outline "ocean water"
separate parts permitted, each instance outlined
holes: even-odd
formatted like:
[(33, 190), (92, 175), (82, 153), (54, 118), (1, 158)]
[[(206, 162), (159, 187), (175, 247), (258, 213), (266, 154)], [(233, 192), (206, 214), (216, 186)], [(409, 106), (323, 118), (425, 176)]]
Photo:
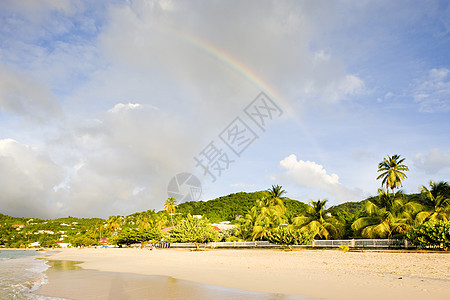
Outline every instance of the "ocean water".
[(45, 253), (44, 251), (22, 250), (0, 250), (0, 299), (57, 299), (47, 297), (37, 296), (31, 293), (47, 282), (47, 278), (44, 272), (49, 267), (44, 259), (37, 259), (44, 257)]

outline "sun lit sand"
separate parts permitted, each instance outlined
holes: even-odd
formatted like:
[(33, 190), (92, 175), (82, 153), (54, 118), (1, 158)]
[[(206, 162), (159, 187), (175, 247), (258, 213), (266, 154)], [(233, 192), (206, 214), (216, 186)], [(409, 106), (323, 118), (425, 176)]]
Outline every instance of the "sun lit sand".
[[(137, 249), (63, 249), (48, 258), (52, 260), (60, 260), (83, 261), (80, 265), (83, 269), (146, 275), (161, 275), (199, 283), (259, 292), (294, 295), (326, 299), (447, 299), (450, 294), (450, 255), (445, 253), (360, 252), (345, 252), (328, 250), (306, 250), (290, 251), (257, 249), (249, 250), (235, 250), (227, 249), (219, 250), (193, 251), (186, 249), (156, 249), (152, 251)], [(55, 291), (61, 295), (63, 288), (54, 285), (50, 276), (50, 283), (37, 292), (41, 294), (56, 296)], [(103, 285), (112, 283), (101, 283), (90, 280), (93, 285)], [(78, 296), (72, 294), (73, 299)]]

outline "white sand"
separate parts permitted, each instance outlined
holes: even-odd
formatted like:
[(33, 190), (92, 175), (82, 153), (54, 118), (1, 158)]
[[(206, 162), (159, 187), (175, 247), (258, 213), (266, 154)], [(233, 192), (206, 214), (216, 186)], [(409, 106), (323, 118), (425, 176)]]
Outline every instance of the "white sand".
[[(301, 295), (310, 297), (330, 299), (450, 299), (450, 253), (351, 252), (346, 253), (332, 250), (308, 250), (290, 251), (257, 249), (253, 250), (235, 250), (227, 249), (219, 250), (191, 251), (187, 249), (156, 249), (152, 251), (137, 249), (90, 249), (64, 249), (49, 258), (53, 260), (64, 260), (83, 261), (81, 268), (103, 271), (132, 273), (147, 275), (162, 275), (207, 284), (260, 292)], [(44, 287), (41, 292), (44, 294), (53, 288), (50, 283), (48, 287)]]

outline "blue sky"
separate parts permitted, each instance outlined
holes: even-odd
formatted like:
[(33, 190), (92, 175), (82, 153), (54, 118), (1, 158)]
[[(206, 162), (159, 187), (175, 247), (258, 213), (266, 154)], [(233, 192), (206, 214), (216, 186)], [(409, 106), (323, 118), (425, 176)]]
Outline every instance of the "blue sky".
[[(16, 216), (95, 216), (124, 215), (148, 209), (162, 209), (170, 179), (182, 172), (192, 173), (201, 180), (203, 201), (236, 192), (263, 190), (274, 184), (282, 185), (290, 197), (302, 201), (328, 199), (330, 206), (349, 201), (359, 201), (378, 192), (377, 165), (386, 155), (401, 154), (410, 169), (402, 190), (411, 194), (430, 181), (449, 181), (450, 167), (450, 6), (448, 1), (195, 1), (103, 1), (39, 0), (19, 1), (7, 0), (0, 3), (0, 206), (0, 212)], [(267, 119), (262, 131), (245, 113), (245, 108), (263, 91), (282, 112)], [(240, 141), (257, 136), (238, 156), (219, 139), (237, 117), (249, 129)], [(219, 151), (210, 167), (216, 178), (204, 174), (193, 158), (200, 158), (212, 141)], [(220, 175), (214, 165), (223, 167)]]

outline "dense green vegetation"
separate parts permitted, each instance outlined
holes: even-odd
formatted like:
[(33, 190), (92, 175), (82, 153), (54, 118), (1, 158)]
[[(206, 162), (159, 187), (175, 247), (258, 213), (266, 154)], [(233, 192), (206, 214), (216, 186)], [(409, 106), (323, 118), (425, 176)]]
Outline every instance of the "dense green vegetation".
[(205, 218), (195, 218), (189, 215), (175, 226), (170, 232), (169, 241), (173, 242), (188, 243), (194, 243), (198, 251), (200, 245), (203, 243), (218, 241), (219, 239), (217, 231), (211, 227), (209, 221)]
[[(98, 218), (84, 219), (71, 217), (47, 220), (12, 217), (0, 214), (0, 246), (9, 247), (26, 247), (33, 245), (48, 247), (56, 246), (60, 243), (70, 243), (74, 246), (96, 245), (105, 242), (105, 236), (109, 243), (121, 245), (142, 244), (159, 241), (186, 242), (200, 243), (223, 240), (233, 241), (240, 240), (250, 241), (269, 240), (285, 245), (296, 243), (305, 243), (311, 239), (390, 238), (409, 238), (415, 245), (448, 247), (450, 212), (450, 185), (446, 182), (430, 182), (428, 186), (422, 186), (419, 194), (405, 195), (398, 189), (407, 177), (405, 173), (408, 168), (398, 154), (386, 158), (377, 166), (381, 185), (377, 196), (371, 197), (360, 202), (349, 202), (327, 208), (327, 200), (312, 200), (307, 204), (285, 197), (286, 192), (281, 186), (275, 185), (268, 190), (249, 193), (242, 192), (221, 197), (210, 201), (188, 202), (177, 205), (175, 199), (170, 198), (165, 201), (164, 210), (157, 212), (151, 210), (140, 212), (127, 216), (110, 216), (106, 220)], [(219, 234), (209, 224), (227, 221), (236, 227), (223, 228)]]
[(26, 247), (30, 244), (39, 242), (40, 246), (47, 247), (57, 246), (57, 243), (73, 243), (74, 240), (80, 240), (80, 237), (84, 237), (89, 240), (91, 244), (97, 241), (97, 238), (107, 234), (106, 228), (103, 225), (105, 220), (98, 218), (79, 218), (69, 217), (50, 220), (46, 220), (27, 218), (22, 218), (12, 217), (0, 214), (0, 245), (7, 247)]
[(288, 227), (279, 227), (272, 230), (267, 234), (267, 238), (269, 242), (280, 245), (287, 246), (292, 250), (292, 245), (306, 245), (311, 243), (314, 239), (314, 233), (307, 230), (300, 230)]
[(437, 222), (431, 221), (426, 223), (417, 225), (413, 227), (411, 227), (406, 237), (413, 243), (417, 245), (425, 246), (438, 247), (443, 247), (447, 250), (450, 246), (450, 221), (441, 221)]

